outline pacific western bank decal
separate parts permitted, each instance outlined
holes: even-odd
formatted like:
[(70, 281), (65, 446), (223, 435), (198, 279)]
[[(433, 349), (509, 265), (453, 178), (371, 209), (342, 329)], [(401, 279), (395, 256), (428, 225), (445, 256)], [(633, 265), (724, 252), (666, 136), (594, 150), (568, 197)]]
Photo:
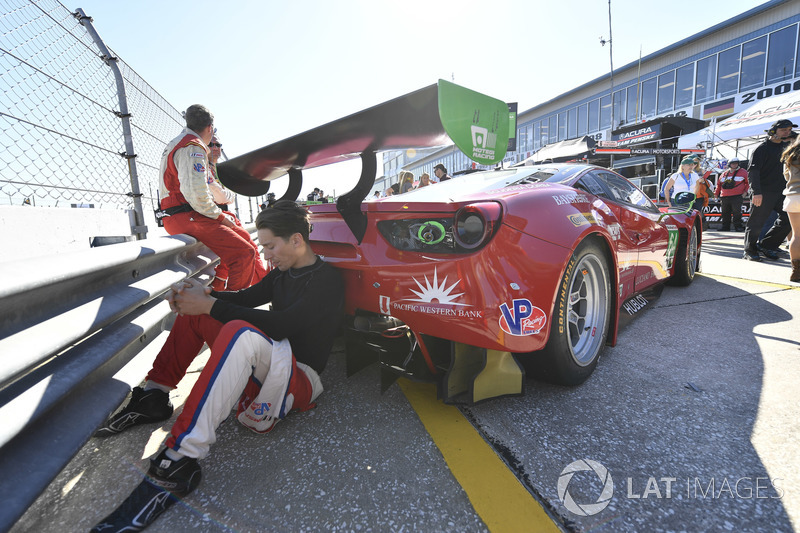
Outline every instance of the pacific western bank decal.
[(437, 270), (435, 267), (432, 281), (424, 275), (424, 284), (414, 277), (412, 278), (420, 290), (409, 289), (417, 298), (405, 298), (401, 300), (391, 302), (391, 309), (395, 310), (415, 312), (437, 315), (467, 318), (483, 318), (483, 310), (465, 309), (467, 307), (473, 307), (469, 304), (462, 303), (455, 301), (465, 294), (455, 291), (461, 280), (457, 280), (448, 287), (446, 277), (439, 283)]

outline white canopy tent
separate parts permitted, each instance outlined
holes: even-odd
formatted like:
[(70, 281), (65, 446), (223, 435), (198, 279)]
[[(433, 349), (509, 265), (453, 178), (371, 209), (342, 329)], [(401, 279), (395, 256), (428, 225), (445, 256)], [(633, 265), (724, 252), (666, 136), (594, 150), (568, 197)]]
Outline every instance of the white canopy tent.
[(796, 124), (800, 124), (800, 91), (791, 91), (784, 94), (762, 99), (746, 109), (718, 123), (713, 123), (709, 127), (687, 135), (681, 136), (678, 140), (678, 147), (682, 149), (695, 148), (711, 148), (710, 158), (726, 159), (735, 156), (749, 160), (749, 155), (755, 147), (765, 139), (766, 132), (775, 121), (782, 119), (792, 120)]

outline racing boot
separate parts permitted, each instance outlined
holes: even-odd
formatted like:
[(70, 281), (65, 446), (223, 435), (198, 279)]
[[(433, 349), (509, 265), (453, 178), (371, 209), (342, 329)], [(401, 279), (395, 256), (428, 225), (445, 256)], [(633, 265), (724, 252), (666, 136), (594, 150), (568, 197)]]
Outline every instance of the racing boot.
[(146, 423), (157, 422), (169, 419), (174, 411), (169, 398), (169, 394), (159, 389), (144, 390), (140, 387), (135, 387), (132, 392), (130, 401), (122, 410), (110, 417), (104, 425), (96, 431), (95, 437), (105, 437), (117, 434), (133, 426)]
[(197, 459), (186, 457), (176, 460), (169, 459), (164, 448), (156, 457), (150, 459), (150, 467), (144, 479), (117, 509), (95, 526), (91, 531), (104, 533), (140, 531), (150, 525), (161, 514), (192, 491), (199, 485), (202, 475)]

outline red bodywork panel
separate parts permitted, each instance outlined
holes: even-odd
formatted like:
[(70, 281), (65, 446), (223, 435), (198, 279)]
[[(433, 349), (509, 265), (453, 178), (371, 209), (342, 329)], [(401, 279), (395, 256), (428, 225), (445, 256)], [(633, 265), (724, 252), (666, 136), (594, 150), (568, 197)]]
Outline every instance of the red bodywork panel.
[[(311, 241), (314, 251), (341, 270), (346, 284), (346, 310), (353, 315), (358, 309), (398, 318), (418, 334), (426, 334), (480, 347), (517, 353), (539, 350), (547, 343), (557, 290), (567, 264), (575, 248), (587, 238), (595, 238), (608, 253), (615, 310), (608, 336), (609, 345), (616, 342), (619, 308), (625, 300), (672, 275), (673, 266), (667, 259), (668, 225), (688, 231), (695, 217), (679, 215), (659, 221), (659, 212), (619, 204), (561, 183), (522, 183), (440, 201), (412, 201), (415, 195), (409, 194), (407, 203), (397, 196), (390, 202), (364, 202), (361, 207), (369, 222), (362, 243), (358, 243), (333, 205), (313, 206)], [(377, 221), (453, 217), (460, 207), (486, 201), (498, 202), (502, 208), (502, 222), (488, 245), (468, 253), (429, 253), (395, 249), (378, 230)], [(516, 301), (525, 302), (536, 308), (518, 335), (507, 325)]]

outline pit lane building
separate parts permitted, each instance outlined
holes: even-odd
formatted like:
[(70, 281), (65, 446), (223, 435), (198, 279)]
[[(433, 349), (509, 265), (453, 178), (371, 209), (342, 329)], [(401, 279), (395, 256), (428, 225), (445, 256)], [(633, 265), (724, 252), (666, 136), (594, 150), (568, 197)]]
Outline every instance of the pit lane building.
[[(677, 167), (679, 156), (643, 155), (638, 156), (594, 154), (593, 149), (602, 141), (615, 141), (619, 147), (675, 148), (678, 137), (705, 127), (712, 119), (721, 120), (763, 99), (793, 91), (800, 91), (800, 0), (772, 0), (633, 62), (615, 69), (613, 73), (613, 99), (611, 92), (611, 75), (604, 75), (517, 115), (517, 151), (508, 153), (503, 164), (509, 166), (527, 159), (531, 162), (556, 162), (581, 159), (616, 168), (653, 196), (662, 176)], [(388, 152), (383, 155), (383, 179), (375, 185), (384, 188), (397, 181), (399, 170), (411, 170), (417, 179), (423, 171), (433, 175), (432, 168), (440, 162), (452, 173), (471, 168), (472, 162), (454, 146), (425, 153)]]

